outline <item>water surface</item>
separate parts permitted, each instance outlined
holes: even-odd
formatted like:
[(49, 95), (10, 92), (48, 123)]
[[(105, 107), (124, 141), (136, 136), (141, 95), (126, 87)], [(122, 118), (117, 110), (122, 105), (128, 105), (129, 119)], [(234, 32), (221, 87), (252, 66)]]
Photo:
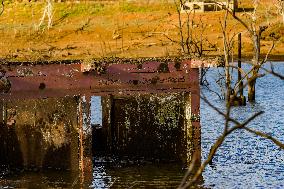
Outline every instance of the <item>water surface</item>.
[[(284, 150), (279, 149), (271, 142), (262, 138), (249, 133), (243, 130), (238, 130), (226, 139), (224, 143), (217, 153), (213, 161), (214, 165), (207, 167), (203, 175), (205, 186), (215, 188), (284, 188)], [(248, 105), (244, 107), (237, 107), (232, 109), (232, 116), (240, 121), (248, 118), (259, 111), (265, 111), (265, 113), (253, 121), (248, 127), (265, 132), (275, 137), (284, 143), (284, 81), (277, 78), (271, 75), (267, 75), (257, 80), (256, 99), (256, 103)], [(224, 124), (224, 119), (204, 102), (201, 105), (202, 144), (202, 159), (206, 157), (213, 142), (222, 132)], [(224, 102), (218, 99), (216, 95), (203, 88), (205, 95), (213, 104), (221, 109), (225, 110)], [(215, 70), (210, 70), (208, 76), (210, 85), (214, 90), (218, 89), (213, 78), (219, 73)], [(284, 75), (284, 64), (275, 63), (275, 71)]]

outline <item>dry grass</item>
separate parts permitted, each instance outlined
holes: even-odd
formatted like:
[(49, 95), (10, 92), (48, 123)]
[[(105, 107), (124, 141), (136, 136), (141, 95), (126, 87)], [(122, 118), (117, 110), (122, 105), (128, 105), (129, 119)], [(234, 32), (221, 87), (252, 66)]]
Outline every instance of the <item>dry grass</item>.
[[(80, 59), (108, 56), (131, 57), (137, 57), (168, 56), (177, 55), (181, 52), (178, 44), (172, 42), (166, 38), (168, 37), (175, 40), (179, 40), (177, 25), (178, 19), (174, 4), (165, 2), (153, 3), (149, 4), (145, 3), (126, 3), (122, 1), (117, 2), (101, 3), (88, 3), (84, 2), (80, 3), (54, 3), (54, 17), (53, 27), (48, 31), (44, 26), (37, 31), (35, 27), (39, 22), (44, 6), (42, 3), (18, 3), (6, 4), (6, 8), (4, 13), (0, 18), (0, 58), (5, 58), (15, 60), (47, 60)], [(219, 20), (223, 18), (223, 12), (197, 13), (194, 18), (195, 22), (193, 32), (197, 39), (199, 38), (201, 27), (199, 19), (207, 26), (205, 30), (205, 35), (211, 43), (217, 46), (218, 50), (210, 53), (211, 55), (222, 54), (222, 36)], [(283, 31), (283, 27), (276, 21), (280, 20), (274, 12), (273, 4), (267, 0), (263, 0), (260, 10), (259, 24), (272, 23), (270, 28), (265, 34), (265, 39), (262, 45), (262, 52), (264, 55), (272, 43), (269, 35), (273, 32), (280, 36), (279, 41), (272, 55), (284, 55)], [(252, 47), (248, 36), (246, 34), (244, 40), (244, 56), (249, 56), (252, 52)], [(237, 22), (231, 19), (229, 23), (231, 30), (231, 34), (245, 30)], [(251, 8), (250, 4), (243, 0), (240, 7), (247, 8)], [(237, 13), (244, 19), (249, 19), (248, 13)], [(185, 20), (186, 15), (182, 15)], [(271, 8), (269, 11), (267, 7)]]

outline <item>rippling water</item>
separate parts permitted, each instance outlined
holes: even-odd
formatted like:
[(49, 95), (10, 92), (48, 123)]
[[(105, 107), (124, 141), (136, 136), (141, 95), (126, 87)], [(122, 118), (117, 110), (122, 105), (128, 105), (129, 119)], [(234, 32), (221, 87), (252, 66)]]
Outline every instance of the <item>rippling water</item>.
[[(205, 186), (215, 188), (284, 188), (284, 151), (275, 146), (272, 142), (253, 135), (243, 130), (238, 130), (226, 139), (225, 143), (222, 145), (213, 161), (215, 166), (207, 167), (203, 175)], [(262, 110), (266, 112), (250, 124), (250, 127), (264, 132), (270, 134), (284, 143), (284, 81), (276, 78), (270, 74), (257, 80), (257, 89), (256, 104), (249, 104), (244, 107), (237, 107), (232, 110), (232, 117), (241, 120), (245, 120), (255, 113)], [(202, 145), (202, 158), (206, 157), (213, 142), (222, 132), (224, 123), (224, 119), (213, 110), (206, 104), (203, 101), (201, 105)], [(202, 90), (214, 105), (224, 110), (225, 109), (224, 102), (219, 100), (218, 97), (204, 89)], [(284, 75), (284, 63), (275, 65), (275, 71)], [(209, 72), (208, 78), (213, 78), (218, 73), (216, 69)], [(214, 80), (208, 79), (212, 88), (217, 89)]]
[[(228, 137), (217, 153), (212, 166), (207, 167), (203, 175), (204, 187), (213, 188), (284, 188), (284, 150), (279, 150), (272, 142), (250, 134), (242, 130), (238, 130)], [(184, 173), (181, 165), (175, 164), (149, 164), (125, 166), (110, 166), (100, 163), (95, 163), (92, 182), (89, 187), (94, 188), (175, 188), (177, 187)], [(257, 99), (255, 104), (249, 104), (245, 107), (237, 107), (232, 109), (232, 116), (240, 121), (245, 119), (259, 111), (264, 110), (264, 114), (253, 121), (250, 125), (251, 128), (257, 129), (270, 134), (284, 142), (284, 81), (269, 75), (257, 80)], [(11, 188), (71, 188), (76, 186), (78, 176), (68, 172), (46, 172), (44, 173), (20, 173), (0, 180), (0, 187)], [(206, 157), (213, 142), (221, 134), (225, 120), (203, 102), (201, 102), (202, 145), (202, 160)], [(218, 97), (204, 88), (201, 88), (203, 92), (213, 104), (221, 109), (225, 110), (224, 101), (218, 99)], [(217, 69), (211, 69), (208, 73), (208, 80), (212, 89), (219, 90), (214, 79), (218, 73)], [(275, 64), (275, 71), (284, 75), (284, 64)]]
[(94, 188), (110, 188), (108, 187), (117, 188), (176, 188), (179, 184), (183, 176), (183, 171), (181, 171), (181, 166), (176, 164), (171, 164), (149, 165), (139, 165), (123, 167), (107, 167), (102, 164), (96, 164), (93, 174), (93, 181), (91, 187)]

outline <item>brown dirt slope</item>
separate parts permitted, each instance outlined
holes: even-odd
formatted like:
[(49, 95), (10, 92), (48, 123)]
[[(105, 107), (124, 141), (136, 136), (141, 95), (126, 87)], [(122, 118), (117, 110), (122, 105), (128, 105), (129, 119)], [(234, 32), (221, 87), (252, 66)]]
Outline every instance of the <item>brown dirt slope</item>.
[[(143, 1), (139, 2), (114, 1), (100, 2), (84, 2), (78, 3), (72, 2), (58, 3), (54, 3), (53, 18), (53, 26), (49, 30), (46, 26), (47, 20), (45, 20), (45, 24), (38, 28), (39, 21), (43, 13), (44, 4), (40, 2), (13, 3), (6, 2), (4, 12), (0, 17), (0, 59), (16, 61), (91, 59), (94, 58), (110, 56), (121, 57), (146, 57), (175, 56), (180, 54), (180, 48), (178, 42), (180, 38), (178, 27), (178, 15), (174, 4), (167, 1), (159, 1), (151, 3), (147, 3)], [(204, 30), (203, 40), (205, 48), (212, 50), (216, 49), (205, 54), (212, 55), (221, 55), (223, 50), (221, 29), (220, 22), (224, 15), (224, 11), (215, 12), (197, 13), (190, 16), (190, 20), (193, 21), (190, 30), (195, 39), (199, 41), (201, 31)], [(261, 53), (264, 54), (269, 50), (273, 40), (277, 39), (276, 46), (271, 54), (283, 60), (284, 50), (284, 29), (281, 23), (281, 19), (277, 14), (272, 1), (262, 0), (260, 6), (257, 20), (259, 25), (269, 25), (269, 29), (264, 34), (261, 44), (262, 46)], [(230, 17), (229, 22), (230, 35), (233, 36), (236, 32), (244, 32), (243, 45), (243, 56), (249, 57), (252, 53), (252, 47), (250, 39), (244, 28)], [(239, 12), (236, 14), (246, 21), (250, 19), (252, 5), (243, 0), (240, 3), (241, 10), (247, 10)], [(187, 14), (182, 14), (182, 21), (186, 20)]]

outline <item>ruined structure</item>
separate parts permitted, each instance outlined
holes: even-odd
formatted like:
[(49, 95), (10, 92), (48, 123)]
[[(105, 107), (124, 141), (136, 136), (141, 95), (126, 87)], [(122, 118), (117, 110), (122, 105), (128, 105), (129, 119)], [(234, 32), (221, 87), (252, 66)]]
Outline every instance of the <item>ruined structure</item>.
[[(12, 167), (21, 167), (35, 169), (47, 168), (64, 169), (86, 172), (92, 172), (92, 148), (95, 155), (101, 152), (131, 158), (143, 158), (156, 161), (170, 160), (181, 161), (186, 164), (190, 162), (194, 153), (201, 158), (200, 143), (199, 91), (198, 66), (209, 66), (208, 62), (183, 59), (164, 59), (163, 61), (155, 59), (141, 59), (133, 61), (125, 59), (114, 59), (105, 64), (97, 60), (89, 62), (80, 62), (60, 64), (56, 63), (50, 64), (10, 64), (1, 66), (2, 73), (10, 84), (9, 90), (3, 90), (0, 95), (1, 101), (1, 124), (0, 129), (1, 143), (0, 160), (2, 165), (7, 164)], [(91, 125), (90, 119), (91, 115), (90, 106), (101, 109), (101, 124)], [(101, 105), (91, 104), (91, 96), (101, 96)]]
[(1, 129), (7, 130), (4, 134), (1, 133), (1, 137), (5, 137), (4, 141), (7, 143), (4, 147), (11, 149), (6, 149), (6, 155), (0, 157), (6, 157), (7, 161), (11, 167), (23, 167), (27, 169), (53, 168), (58, 169), (66, 169), (77, 170), (78, 168), (77, 156), (78, 142), (77, 131), (78, 127), (77, 114), (77, 101), (73, 98), (67, 97), (59, 99), (23, 100), (4, 101), (5, 108), (4, 113), (4, 126), (2, 124)]
[[(212, 0), (187, 0), (181, 8), (181, 13), (189, 13), (194, 11), (197, 12), (216, 11), (221, 10), (228, 5), (226, 0), (216, 0), (218, 1)], [(238, 4), (237, 0), (230, 0), (229, 3), (229, 8), (232, 10), (237, 10), (238, 8)]]

